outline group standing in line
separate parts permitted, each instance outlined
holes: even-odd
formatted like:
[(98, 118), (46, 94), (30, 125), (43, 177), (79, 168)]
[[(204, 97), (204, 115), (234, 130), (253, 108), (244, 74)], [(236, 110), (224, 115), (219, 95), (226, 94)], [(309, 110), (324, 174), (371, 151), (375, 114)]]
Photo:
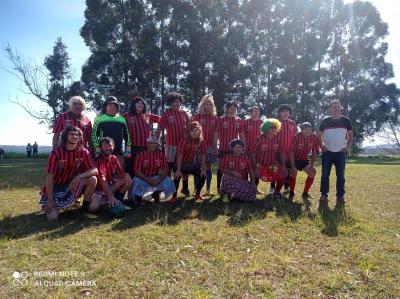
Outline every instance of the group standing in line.
[[(212, 174), (211, 165), (217, 162), (217, 191), (225, 203), (233, 199), (245, 201), (255, 201), (257, 194), (262, 194), (259, 182), (270, 182), (270, 195), (282, 198), (282, 187), (288, 192), (290, 200), (295, 196), (296, 177), (299, 170), (308, 174), (301, 197), (307, 199), (316, 174), (315, 162), (318, 152), (322, 150), (321, 201), (328, 201), (330, 168), (335, 165), (337, 178), (336, 187), (338, 201), (344, 201), (344, 178), (346, 154), (352, 143), (352, 127), (349, 119), (341, 114), (342, 107), (339, 100), (335, 99), (330, 103), (330, 116), (323, 119), (316, 135), (310, 122), (299, 124), (299, 132), (296, 122), (290, 118), (291, 106), (284, 104), (278, 107), (278, 118), (260, 119), (260, 108), (256, 106), (250, 108), (249, 117), (243, 121), (238, 115), (238, 103), (226, 102), (224, 116), (217, 117), (213, 96), (205, 95), (198, 105), (198, 110), (191, 120), (182, 107), (184, 98), (181, 94), (173, 92), (167, 96), (168, 108), (160, 116), (148, 113), (146, 102), (140, 97), (134, 96), (127, 112), (121, 113), (118, 99), (112, 96), (104, 102), (102, 113), (96, 117), (93, 124), (84, 114), (86, 103), (82, 97), (75, 96), (70, 99), (69, 105), (70, 111), (61, 114), (56, 121), (53, 133), (53, 149), (48, 158), (45, 183), (42, 189), (40, 202), (49, 220), (56, 220), (61, 210), (74, 205), (83, 193), (82, 210), (94, 213), (105, 205), (118, 212), (124, 209), (124, 199), (127, 192), (129, 202), (140, 204), (146, 201), (158, 201), (169, 198), (169, 203), (177, 203), (179, 186), (182, 181), (181, 193), (186, 197), (190, 195), (188, 177), (193, 174), (195, 200), (202, 203), (205, 196), (213, 195), (211, 191)], [(167, 134), (163, 152), (159, 140), (164, 129)], [(202, 195), (204, 184), (207, 188)], [(154, 124), (157, 128), (154, 134)]]

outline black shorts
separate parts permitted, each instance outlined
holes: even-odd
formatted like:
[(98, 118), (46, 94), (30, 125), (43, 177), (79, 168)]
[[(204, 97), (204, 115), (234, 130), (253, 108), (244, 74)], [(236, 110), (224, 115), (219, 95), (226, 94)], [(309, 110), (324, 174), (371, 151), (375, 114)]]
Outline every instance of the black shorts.
[(295, 166), (297, 170), (301, 171), (309, 165), (310, 165), (310, 161), (308, 160), (296, 160), (295, 162)]
[[(187, 175), (192, 174), (192, 175), (200, 177), (201, 175), (201, 171), (200, 167), (197, 163), (193, 162), (188, 162), (190, 163), (182, 163), (181, 166), (181, 171), (183, 175)], [(177, 169), (175, 165), (174, 170), (175, 172)]]
[(134, 163), (135, 159), (139, 154), (147, 149), (146, 147), (132, 147), (131, 152), (131, 157), (125, 159), (125, 172), (129, 174), (132, 177), (134, 177), (135, 173), (134, 172)]

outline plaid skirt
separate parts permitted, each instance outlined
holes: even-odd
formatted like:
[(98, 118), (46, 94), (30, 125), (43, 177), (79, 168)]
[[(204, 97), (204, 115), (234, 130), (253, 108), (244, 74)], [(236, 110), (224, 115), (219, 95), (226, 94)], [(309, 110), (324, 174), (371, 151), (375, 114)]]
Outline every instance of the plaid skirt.
[(244, 201), (256, 201), (256, 190), (250, 182), (246, 180), (239, 179), (231, 175), (224, 174), (222, 179), (221, 186), (220, 191), (221, 189), (221, 194), (227, 194), (231, 196), (231, 198), (235, 198)]
[[(154, 186), (152, 186), (145, 181), (135, 176), (132, 182), (132, 195), (135, 196), (145, 197), (150, 196), (155, 192), (159, 191), (164, 193), (165, 197), (166, 198), (176, 192), (176, 189), (174, 183), (170, 177), (165, 177), (163, 181), (161, 181), (158, 185)], [(160, 177), (158, 174), (157, 176), (153, 176), (152, 179), (159, 179)]]
[[(82, 179), (79, 184), (74, 190), (70, 190), (67, 185), (60, 185), (56, 184), (53, 188), (53, 194), (54, 200), (58, 209), (64, 209), (69, 207), (73, 205), (82, 194), (83, 192), (83, 184)], [(39, 201), (39, 205), (41, 205), (42, 209), (47, 205), (48, 200), (48, 196), (46, 186), (43, 186), (40, 192), (41, 198)]]
[[(215, 153), (214, 153), (212, 148), (206, 148), (206, 163), (208, 164), (212, 164), (217, 162), (218, 155)], [(195, 162), (199, 165), (201, 165), (201, 155), (197, 154), (196, 153)]]

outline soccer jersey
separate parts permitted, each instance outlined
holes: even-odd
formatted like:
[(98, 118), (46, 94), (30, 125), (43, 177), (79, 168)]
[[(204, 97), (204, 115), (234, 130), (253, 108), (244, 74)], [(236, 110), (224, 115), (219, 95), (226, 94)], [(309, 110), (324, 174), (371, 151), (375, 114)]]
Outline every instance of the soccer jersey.
[(277, 136), (270, 138), (263, 134), (256, 139), (252, 152), (255, 153), (256, 162), (261, 165), (265, 166), (269, 166), (275, 164), (277, 160), (277, 154), (282, 151)]
[(224, 116), (219, 119), (218, 123), (217, 128), (219, 143), (219, 151), (225, 152), (230, 150), (230, 145), (229, 147), (230, 142), (234, 139), (238, 139), (242, 121), (239, 117), (234, 116), (232, 117)]
[(68, 150), (63, 147), (59, 147), (51, 152), (49, 156), (47, 165), (46, 169), (47, 173), (54, 175), (54, 184), (69, 184), (72, 179), (76, 176), (86, 171), (95, 167), (88, 150), (84, 148), (80, 148), (75, 150)]
[(142, 113), (134, 115), (133, 116), (129, 113), (124, 113), (124, 117), (126, 121), (128, 128), (132, 147), (146, 147), (146, 141), (147, 137), (151, 136), (152, 132), (152, 123), (158, 123), (160, 117), (149, 113)]
[(136, 157), (134, 167), (135, 170), (139, 170), (147, 177), (152, 177), (158, 175), (163, 171), (167, 170), (168, 167), (165, 155), (160, 151), (155, 151), (153, 152), (147, 151), (142, 152)]
[(61, 134), (62, 131), (67, 127), (73, 126), (77, 127), (81, 129), (83, 134), (83, 145), (88, 149), (91, 142), (92, 124), (90, 120), (85, 116), (84, 116), (80, 119), (77, 118), (71, 111), (60, 114), (59, 116), (56, 120), (55, 125), (53, 129), (53, 133)]
[(168, 108), (162, 115), (159, 121), (159, 127), (162, 129), (166, 129), (166, 145), (173, 146), (178, 146), (179, 142), (184, 136), (184, 131), (189, 122), (189, 118), (187, 114), (184, 110), (178, 110), (178, 111)]
[(125, 173), (124, 172), (121, 167), (121, 166), (117, 157), (113, 155), (108, 156), (110, 157), (101, 156), (95, 161), (98, 171), (98, 177), (110, 184), (111, 183), (115, 180), (124, 178)]
[(204, 154), (205, 154), (205, 142), (203, 141), (199, 144), (194, 143), (184, 139), (185, 140), (181, 140), (178, 146), (177, 152), (178, 154), (182, 154), (182, 163), (193, 162), (197, 153)]
[(320, 125), (319, 131), (323, 131), (323, 139), (324, 145), (328, 151), (334, 152), (338, 152), (342, 150), (342, 149), (346, 147), (346, 140), (348, 131), (352, 131), (352, 125), (350, 119), (341, 115), (339, 119), (334, 119), (331, 117), (327, 117), (323, 119)]
[(203, 131), (203, 137), (207, 148), (209, 148), (213, 146), (214, 135), (218, 122), (218, 118), (216, 115), (206, 114), (197, 114), (193, 117), (193, 121), (198, 121), (202, 127)]
[(259, 120), (253, 120), (250, 118), (243, 121), (241, 127), (241, 131), (243, 134), (245, 139), (246, 147), (246, 151), (249, 152), (253, 149), (256, 138), (261, 135), (260, 128), (262, 124), (262, 120), (258, 119)]
[(295, 121), (289, 119), (287, 120), (280, 120), (281, 124), (281, 128), (277, 136), (282, 150), (282, 152), (286, 153), (290, 152), (291, 148), (292, 141), (294, 137), (298, 132), (297, 126)]
[(222, 171), (228, 170), (233, 171), (239, 172), (244, 180), (247, 180), (251, 169), (252, 169), (252, 164), (249, 158), (245, 155), (236, 156), (232, 154), (228, 154), (223, 158), (222, 165)]
[(126, 122), (125, 118), (120, 115), (111, 116), (106, 114), (101, 114), (95, 118), (92, 133), (92, 141), (95, 149), (99, 151), (100, 147), (100, 142), (101, 138), (105, 137), (109, 137), (113, 139), (115, 144), (114, 152), (116, 155), (120, 155), (124, 149), (122, 149), (122, 144), (124, 140), (126, 149), (130, 149), (131, 145)]
[(292, 147), (291, 151), (293, 152), (295, 161), (300, 160), (302, 161), (307, 160), (308, 160), (308, 156), (311, 150), (314, 152), (317, 152), (319, 146), (318, 137), (314, 134), (307, 136), (300, 132), (300, 133), (296, 134), (294, 138), (292, 143)]

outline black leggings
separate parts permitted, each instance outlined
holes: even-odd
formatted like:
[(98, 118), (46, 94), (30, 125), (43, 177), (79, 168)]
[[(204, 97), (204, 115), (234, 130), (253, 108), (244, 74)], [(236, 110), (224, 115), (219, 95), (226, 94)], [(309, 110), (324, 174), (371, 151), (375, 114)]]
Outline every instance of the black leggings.
[[(205, 176), (201, 176), (201, 172), (200, 168), (198, 164), (192, 163), (182, 163), (181, 167), (181, 171), (183, 175), (187, 175), (191, 174), (196, 178), (195, 180), (195, 184), (197, 181), (197, 186), (195, 186), (196, 190), (196, 195), (200, 195), (201, 190), (203, 187), (205, 183), (206, 178)], [(177, 178), (175, 180), (174, 178), (175, 189), (178, 190), (181, 178)], [(177, 191), (173, 194), (175, 196), (177, 195)], [(178, 169), (174, 168), (174, 172)]]

